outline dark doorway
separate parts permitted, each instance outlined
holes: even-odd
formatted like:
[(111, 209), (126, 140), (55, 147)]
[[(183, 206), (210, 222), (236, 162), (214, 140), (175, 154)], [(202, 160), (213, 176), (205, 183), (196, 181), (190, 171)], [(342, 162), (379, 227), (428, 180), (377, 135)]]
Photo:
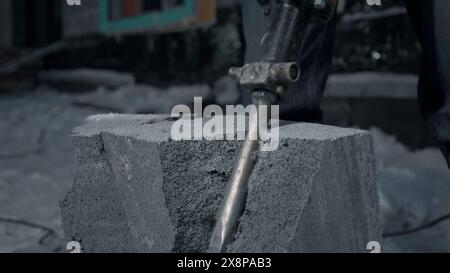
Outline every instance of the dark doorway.
[(61, 39), (62, 35), (62, 5), (65, 1), (57, 0), (16, 0), (12, 1), (14, 32), (14, 45), (21, 47), (41, 47)]

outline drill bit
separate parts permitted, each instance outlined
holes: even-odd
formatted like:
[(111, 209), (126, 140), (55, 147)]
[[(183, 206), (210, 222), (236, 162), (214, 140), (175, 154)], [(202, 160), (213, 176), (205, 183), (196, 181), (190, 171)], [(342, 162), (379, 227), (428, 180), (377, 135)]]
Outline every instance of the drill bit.
[(213, 231), (209, 247), (209, 252), (214, 253), (221, 253), (225, 251), (227, 246), (231, 241), (237, 226), (238, 221), (244, 209), (246, 200), (247, 190), (247, 186), (250, 175), (254, 165), (255, 154), (258, 150), (259, 145), (258, 140), (259, 106), (265, 105), (269, 107), (277, 100), (277, 96), (272, 93), (264, 91), (255, 91), (253, 94), (254, 105), (256, 106), (256, 112), (250, 114), (248, 123), (249, 125), (247, 136), (244, 142), (239, 155), (238, 160), (231, 177), (226, 190), (221, 208), (218, 214), (217, 221)]

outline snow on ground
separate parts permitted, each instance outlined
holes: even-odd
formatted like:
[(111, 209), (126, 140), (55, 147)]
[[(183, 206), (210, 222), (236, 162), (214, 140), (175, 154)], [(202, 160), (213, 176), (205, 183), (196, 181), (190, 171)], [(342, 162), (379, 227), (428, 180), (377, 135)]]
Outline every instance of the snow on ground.
[[(42, 239), (46, 232), (38, 228), (16, 223), (0, 221), (0, 252), (23, 251), (54, 251), (57, 247), (62, 245), (59, 209), (59, 202), (72, 184), (74, 158), (70, 137), (72, 129), (83, 122), (87, 116), (109, 111), (100, 111), (101, 107), (87, 107), (91, 103), (95, 105), (107, 101), (105, 108), (112, 105), (119, 107), (124, 104), (112, 100), (110, 92), (102, 91), (80, 95), (55, 92), (47, 88), (40, 88), (35, 92), (12, 96), (0, 96), (0, 219), (28, 221), (55, 230), (56, 234)], [(382, 212), (386, 228), (385, 232), (395, 232), (416, 227), (450, 212), (450, 173), (440, 152), (434, 148), (413, 152), (392, 138), (374, 127), (372, 131), (375, 139)], [(385, 251), (416, 252), (450, 252), (450, 222), (443, 222), (435, 227), (409, 235), (385, 239)], [(124, 100), (124, 94), (133, 94), (122, 89), (115, 95), (119, 100), (126, 101), (125, 113), (138, 109), (149, 109), (139, 100)], [(185, 88), (180, 90), (190, 95), (205, 92), (202, 88), (195, 88), (188, 93)], [(178, 97), (176, 88), (172, 88), (169, 97)], [(139, 87), (140, 92), (150, 87)], [(176, 101), (185, 102), (185, 98)]]
[[(443, 216), (450, 213), (450, 172), (442, 155), (438, 148), (430, 148), (414, 152), (396, 141), (394, 137), (386, 135), (377, 128), (371, 130), (374, 136), (378, 170), (378, 181), (383, 219), (385, 226), (385, 233), (391, 233), (419, 227)], [(394, 252), (450, 252), (450, 221), (446, 221), (428, 229), (413, 234), (385, 239), (385, 251)]]
[[(72, 144), (69, 136), (73, 127), (83, 122), (87, 115), (94, 114), (91, 110), (76, 108), (71, 105), (71, 97), (47, 91), (43, 92), (38, 92), (18, 97), (0, 97), (0, 217), (4, 217), (30, 221), (50, 228), (61, 234), (59, 210), (59, 201), (71, 185), (73, 172), (73, 157)], [(8, 252), (37, 246), (37, 242), (46, 233), (41, 230), (27, 226), (0, 222), (0, 252)]]

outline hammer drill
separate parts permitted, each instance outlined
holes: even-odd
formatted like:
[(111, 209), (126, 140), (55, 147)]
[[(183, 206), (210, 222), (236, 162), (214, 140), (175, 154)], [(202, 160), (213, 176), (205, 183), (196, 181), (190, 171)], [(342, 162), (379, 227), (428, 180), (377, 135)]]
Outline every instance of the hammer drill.
[[(306, 29), (310, 23), (324, 23), (331, 19), (334, 14), (336, 0), (258, 0), (262, 7), (265, 15), (269, 17), (269, 23), (258, 52), (258, 62), (245, 64), (242, 68), (230, 68), (230, 74), (238, 80), (241, 86), (250, 89), (253, 104), (258, 108), (262, 105), (270, 106), (286, 98), (289, 85), (299, 80), (301, 71), (298, 63), (294, 62), (301, 48)], [(245, 207), (248, 180), (254, 164), (254, 154), (259, 148), (257, 137), (258, 123), (258, 113), (250, 116), (247, 137), (243, 144), (236, 164), (230, 180), (227, 186), (222, 205), (219, 212), (210, 242), (209, 251), (217, 253), (225, 252), (228, 245), (232, 240), (239, 219)]]

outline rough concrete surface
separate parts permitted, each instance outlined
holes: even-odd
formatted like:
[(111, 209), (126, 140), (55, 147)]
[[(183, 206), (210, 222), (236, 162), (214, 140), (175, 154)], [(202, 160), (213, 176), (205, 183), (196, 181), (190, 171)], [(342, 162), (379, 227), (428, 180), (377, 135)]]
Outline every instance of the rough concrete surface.
[(371, 136), (363, 131), (311, 124), (296, 124), (280, 128), (282, 144), (278, 151), (261, 154), (249, 182), (249, 191), (246, 209), (241, 221), (237, 238), (229, 250), (235, 252), (365, 252), (369, 241), (381, 241), (381, 233), (379, 221), (378, 201)]
[[(62, 203), (62, 216), (66, 239), (80, 241), (86, 252), (206, 252), (215, 217), (222, 198), (223, 190), (230, 175), (241, 144), (237, 141), (170, 141), (171, 121), (163, 116), (104, 115), (91, 117), (86, 125), (76, 129), (73, 138), (75, 146), (77, 167), (73, 189)], [(259, 153), (253, 174), (250, 179), (246, 209), (240, 223), (235, 242), (228, 248), (229, 252), (364, 252), (369, 241), (381, 241), (377, 193), (371, 135), (363, 131), (310, 124), (292, 124), (280, 128), (282, 146), (275, 152)]]

